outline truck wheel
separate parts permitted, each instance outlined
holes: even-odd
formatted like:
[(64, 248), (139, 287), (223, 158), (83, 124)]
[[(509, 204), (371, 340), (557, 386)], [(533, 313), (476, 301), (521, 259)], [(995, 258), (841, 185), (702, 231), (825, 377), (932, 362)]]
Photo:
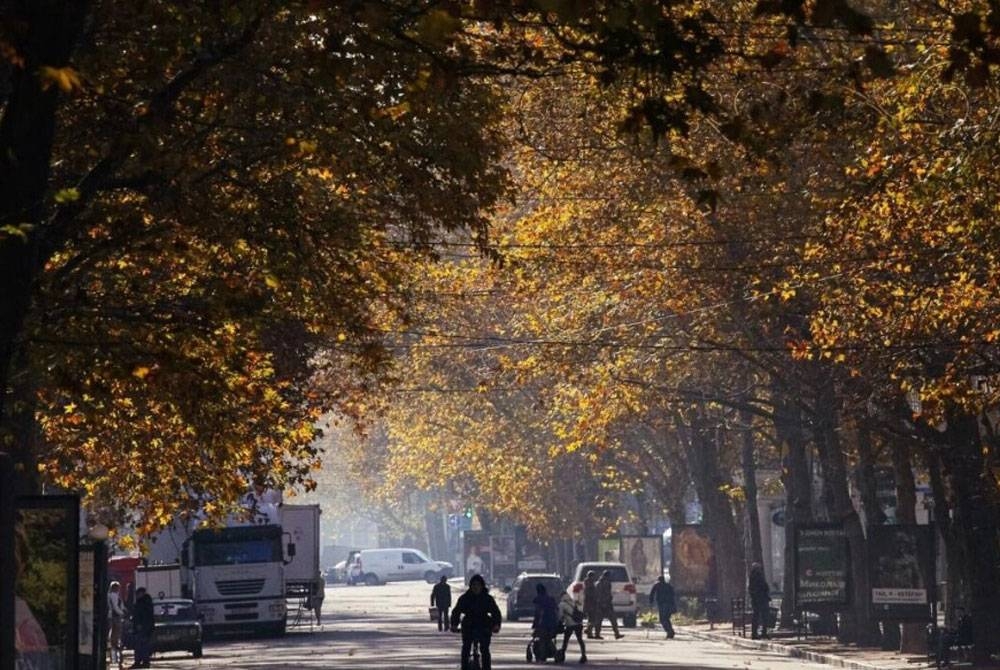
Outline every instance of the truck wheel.
[(193, 649), (191, 653), (194, 658), (200, 658), (203, 656), (203, 652), (202, 645), (199, 645)]
[(368, 573), (364, 578), (365, 584), (369, 586), (376, 586), (380, 584), (380, 580), (379, 580), (378, 576), (373, 573)]
[(432, 571), (427, 571), (424, 575), (425, 580), (428, 584), (432, 584), (436, 582), (439, 574)]
[(631, 628), (635, 628), (637, 625), (637, 618), (636, 614), (627, 614), (623, 616), (623, 623), (624, 627)]

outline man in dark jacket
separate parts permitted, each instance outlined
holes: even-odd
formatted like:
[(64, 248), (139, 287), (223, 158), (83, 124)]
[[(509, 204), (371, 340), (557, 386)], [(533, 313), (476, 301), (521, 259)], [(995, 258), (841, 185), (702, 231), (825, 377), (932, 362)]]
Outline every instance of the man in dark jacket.
[(598, 614), (596, 584), (597, 579), (595, 571), (588, 571), (583, 582), (583, 609), (587, 620), (586, 635), (588, 639), (594, 639), (594, 629), (599, 625), (598, 618)]
[(154, 627), (154, 615), (152, 599), (144, 587), (139, 587), (135, 593), (136, 597), (132, 615), (132, 624), (134, 639), (134, 662), (131, 668), (149, 668), (152, 654), (152, 638)]
[(672, 614), (676, 612), (676, 605), (674, 589), (670, 583), (666, 582), (665, 578), (661, 575), (653, 587), (649, 595), (649, 601), (651, 606), (657, 607), (661, 624), (669, 640), (675, 638), (675, 632), (672, 626), (671, 618)]
[(430, 606), (437, 608), (437, 622), (439, 631), (448, 632), (449, 610), (451, 606), (451, 590), (446, 576), (442, 575), (439, 582), (433, 587), (431, 595)]
[(492, 634), (499, 632), (501, 625), (501, 613), (494, 599), (487, 591), (484, 579), (478, 573), (470, 579), (468, 590), (459, 597), (451, 614), (451, 631), (458, 632), (461, 628), (462, 638), (462, 670), (469, 670), (469, 659), (473, 641), (478, 642), (481, 658), (481, 670), (490, 670), (491, 666), (490, 645)]
[(769, 614), (770, 600), (769, 587), (761, 564), (754, 562), (751, 567), (748, 582), (748, 590), (752, 609), (751, 632), (752, 639), (758, 639), (758, 627), (761, 629), (760, 637), (768, 639), (767, 629)]

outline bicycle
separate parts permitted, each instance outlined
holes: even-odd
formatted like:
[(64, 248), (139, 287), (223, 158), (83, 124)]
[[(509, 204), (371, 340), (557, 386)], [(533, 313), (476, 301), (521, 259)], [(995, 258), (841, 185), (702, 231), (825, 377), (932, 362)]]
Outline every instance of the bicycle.
[[(469, 670), (483, 670), (481, 657), (480, 640), (478, 637), (472, 637), (470, 652), (471, 657), (469, 665)], [(450, 629), (454, 633), (459, 633), (461, 629), (453, 627)]]
[(472, 656), (469, 666), (469, 670), (482, 670), (482, 667), (480, 653), (480, 641), (477, 639), (473, 639), (470, 652)]

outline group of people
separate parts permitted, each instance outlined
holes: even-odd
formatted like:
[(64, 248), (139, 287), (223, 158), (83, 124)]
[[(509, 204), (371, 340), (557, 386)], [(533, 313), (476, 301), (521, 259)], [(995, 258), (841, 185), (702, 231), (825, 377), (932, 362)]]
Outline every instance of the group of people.
[(612, 580), (610, 571), (604, 570), (599, 579), (594, 571), (588, 571), (583, 581), (583, 601), (584, 613), (587, 620), (586, 633), (587, 639), (603, 639), (601, 632), (603, 622), (605, 618), (610, 620), (615, 639), (624, 637), (619, 630), (613, 604)]
[(131, 638), (134, 651), (134, 661), (130, 668), (150, 668), (152, 653), (152, 639), (154, 628), (154, 610), (151, 596), (143, 586), (135, 590), (135, 597), (130, 616), (122, 597), (120, 583), (115, 581), (110, 584), (108, 595), (109, 641), (112, 666), (122, 666), (124, 661), (123, 656), (123, 638), (126, 622), (131, 619)]
[(561, 630), (563, 634), (562, 646), (556, 653), (564, 658), (571, 638), (575, 635), (581, 652), (580, 663), (587, 663), (586, 649), (583, 637), (583, 614), (567, 591), (563, 590), (557, 603), (554, 597), (548, 594), (544, 584), (538, 583), (536, 587), (536, 596), (533, 602), (535, 609), (532, 626), (535, 635), (546, 645), (552, 644)]

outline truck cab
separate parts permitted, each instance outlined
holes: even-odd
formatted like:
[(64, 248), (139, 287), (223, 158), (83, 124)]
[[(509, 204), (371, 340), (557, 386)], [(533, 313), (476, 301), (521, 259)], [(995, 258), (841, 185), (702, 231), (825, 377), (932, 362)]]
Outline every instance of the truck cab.
[[(273, 634), (283, 634), (286, 627), (285, 579), (284, 574), (286, 561), (282, 527), (277, 525), (259, 525), (196, 530), (183, 547), (183, 584), (185, 593), (193, 599), (201, 616), (206, 634), (245, 630), (253, 630)], [(287, 553), (294, 555), (294, 545), (289, 544)]]

